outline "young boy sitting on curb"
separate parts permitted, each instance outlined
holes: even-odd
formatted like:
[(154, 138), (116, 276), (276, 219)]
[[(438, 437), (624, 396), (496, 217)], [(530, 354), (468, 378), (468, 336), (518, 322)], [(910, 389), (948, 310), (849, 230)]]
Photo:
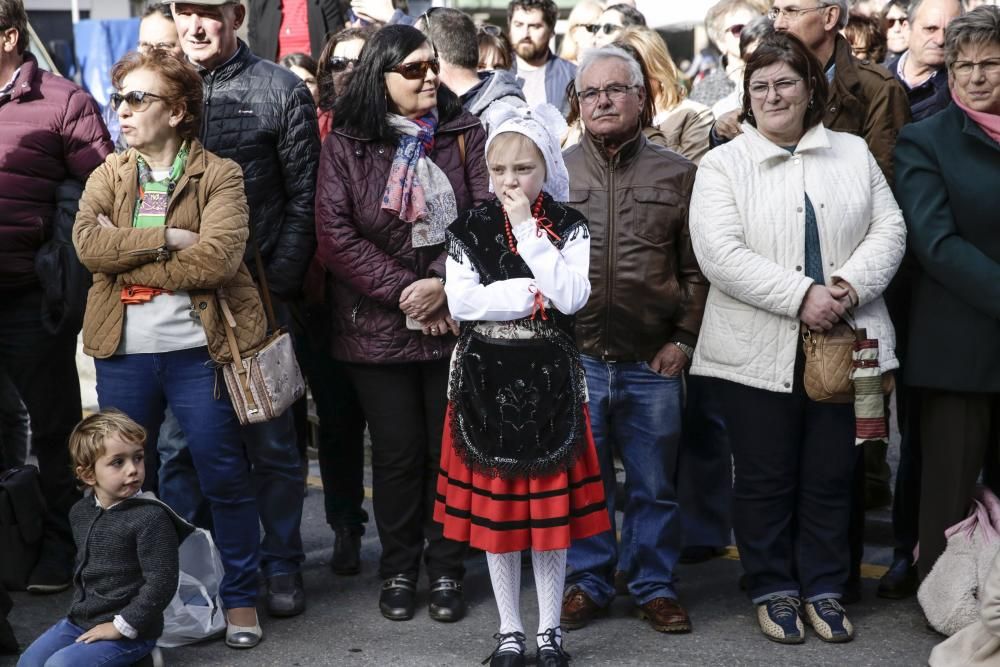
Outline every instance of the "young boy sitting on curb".
[(70, 435), (69, 448), (78, 479), (93, 490), (71, 508), (70, 519), (78, 555), (73, 576), (74, 592), (68, 615), (36, 639), (20, 658), (17, 667), (63, 667), (100, 664), (106, 667), (132, 665), (152, 652), (163, 628), (163, 613), (178, 587), (178, 545), (194, 529), (152, 494), (140, 492), (144, 479), (144, 429), (119, 410), (106, 410), (83, 419)]

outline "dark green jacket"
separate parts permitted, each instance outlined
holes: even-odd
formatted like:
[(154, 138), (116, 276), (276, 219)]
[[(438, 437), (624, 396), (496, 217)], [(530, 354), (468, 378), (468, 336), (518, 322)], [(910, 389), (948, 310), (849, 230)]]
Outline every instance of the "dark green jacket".
[(906, 220), (910, 247), (921, 267), (914, 284), (908, 353), (903, 379), (909, 385), (967, 392), (1000, 392), (1000, 146), (953, 103), (939, 113), (923, 121), (906, 126), (900, 133), (895, 147), (896, 193)]

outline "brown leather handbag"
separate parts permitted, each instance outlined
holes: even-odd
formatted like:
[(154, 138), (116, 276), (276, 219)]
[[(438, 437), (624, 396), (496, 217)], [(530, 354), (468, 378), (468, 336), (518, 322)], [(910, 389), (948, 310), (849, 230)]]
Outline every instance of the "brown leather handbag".
[[(851, 315), (846, 314), (829, 332), (813, 332), (806, 329), (802, 334), (805, 362), (803, 379), (805, 391), (810, 399), (818, 402), (847, 404), (855, 401), (855, 391), (851, 373), (854, 363), (855, 342), (867, 340), (867, 332), (865, 328), (858, 328), (853, 324)], [(883, 373), (882, 378), (882, 394), (890, 395), (894, 387), (894, 376), (890, 373)]]
[(859, 335), (864, 338), (864, 330), (856, 330), (847, 320), (843, 320), (826, 332), (813, 332), (806, 329), (802, 334), (805, 362), (803, 382), (805, 390), (810, 399), (818, 402), (837, 403), (852, 403), (854, 399), (854, 388), (851, 379), (854, 345)]

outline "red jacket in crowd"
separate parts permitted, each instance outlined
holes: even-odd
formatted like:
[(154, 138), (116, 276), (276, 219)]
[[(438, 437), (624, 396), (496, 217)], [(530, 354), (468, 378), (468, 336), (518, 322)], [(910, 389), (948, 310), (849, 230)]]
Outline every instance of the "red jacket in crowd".
[(72, 178), (84, 183), (92, 172), (114, 148), (96, 103), (84, 90), (70, 81), (41, 69), (33, 55), (26, 53), (9, 94), (0, 96), (0, 291), (28, 286), (37, 282), (34, 272), (34, 257), (45, 238), (56, 208), (56, 189), (61, 182)]

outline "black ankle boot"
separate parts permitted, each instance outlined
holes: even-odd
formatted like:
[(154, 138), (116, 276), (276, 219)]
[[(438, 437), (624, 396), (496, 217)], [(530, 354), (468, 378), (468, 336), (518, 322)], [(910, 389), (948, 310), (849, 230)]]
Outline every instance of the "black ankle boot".
[(441, 622), (454, 622), (463, 618), (466, 613), (461, 581), (450, 577), (438, 577), (432, 581), (429, 596), (429, 614), (432, 619)]
[(335, 540), (330, 565), (333, 572), (339, 575), (357, 575), (361, 570), (360, 554), (361, 544), (361, 537), (353, 532), (350, 528), (334, 528)]
[[(514, 632), (510, 633), (497, 633), (492, 636), (498, 642), (496, 647), (492, 653), (480, 664), (485, 665), (489, 664), (489, 667), (524, 667), (526, 662), (525, 659), (525, 635), (521, 632)], [(508, 640), (512, 638), (515, 640), (517, 645), (517, 650), (515, 651)], [(502, 646), (504, 647), (504, 651), (500, 652)]]
[(408, 620), (413, 618), (415, 612), (416, 596), (416, 581), (402, 574), (384, 580), (380, 595), (379, 604), (382, 615), (389, 620)]

